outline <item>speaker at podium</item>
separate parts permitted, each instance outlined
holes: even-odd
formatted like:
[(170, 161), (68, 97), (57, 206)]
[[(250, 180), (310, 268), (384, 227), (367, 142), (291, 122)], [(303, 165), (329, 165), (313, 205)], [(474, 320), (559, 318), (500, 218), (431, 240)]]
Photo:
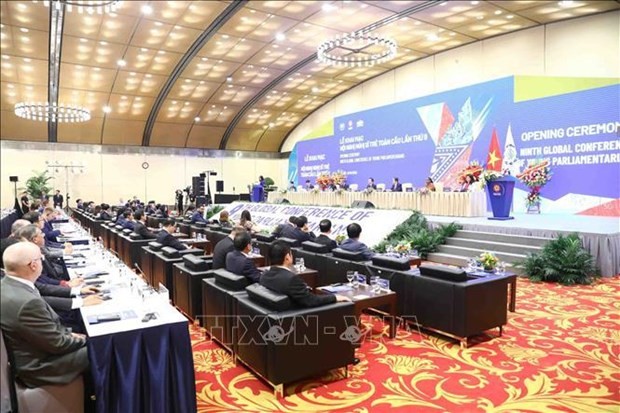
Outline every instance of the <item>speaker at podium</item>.
[(375, 206), (372, 202), (363, 200), (356, 200), (352, 202), (351, 207), (351, 208), (368, 209), (373, 209), (376, 207)]

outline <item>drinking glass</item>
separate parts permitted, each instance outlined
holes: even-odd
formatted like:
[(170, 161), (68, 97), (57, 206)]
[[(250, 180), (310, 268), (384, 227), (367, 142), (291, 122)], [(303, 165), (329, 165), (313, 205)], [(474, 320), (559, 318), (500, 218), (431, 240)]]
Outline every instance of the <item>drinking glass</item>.
[(358, 288), (359, 286), (359, 278), (358, 280), (359, 275), (357, 271), (354, 272), (353, 281), (353, 288)]
[(301, 260), (300, 258), (296, 258), (295, 261), (295, 268), (299, 273), (301, 266)]
[(377, 293), (380, 291), (380, 287), (378, 283), (379, 279), (379, 277), (377, 276), (373, 276), (370, 278), (370, 282), (371, 290), (373, 293)]
[(504, 275), (506, 270), (506, 263), (503, 261), (501, 261), (497, 264), (496, 269), (496, 273), (499, 275)]
[(350, 286), (354, 285), (352, 283), (355, 276), (354, 271), (347, 271), (346, 276), (348, 281), (349, 281), (348, 285)]
[(304, 258), (300, 258), (299, 260), (300, 262), (300, 270), (301, 272), (305, 271), (306, 267), (305, 268), (305, 263)]

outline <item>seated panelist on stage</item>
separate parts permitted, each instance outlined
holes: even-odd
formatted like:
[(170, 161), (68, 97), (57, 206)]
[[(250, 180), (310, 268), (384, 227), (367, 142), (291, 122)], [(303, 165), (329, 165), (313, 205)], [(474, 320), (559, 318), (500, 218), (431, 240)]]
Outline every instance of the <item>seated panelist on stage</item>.
[(459, 187), (459, 192), (468, 192), (471, 188), (472, 190), (472, 185), (475, 181), (474, 177), (470, 174), (469, 174), (464, 177), (464, 181), (461, 184), (460, 189)]
[(204, 217), (205, 206), (201, 204), (195, 211), (192, 215), (191, 218), (191, 224), (200, 223), (207, 223), (207, 221)]
[(27, 386), (32, 388), (52, 384), (68, 384), (87, 370), (89, 365), (85, 336), (74, 333), (62, 325), (57, 314), (41, 297), (34, 284), (41, 272), (41, 264), (42, 254), (36, 245), (26, 242), (21, 242), (6, 248), (3, 258), (7, 275), (2, 279), (0, 291), (1, 300), (0, 323), (7, 347), (13, 356), (12, 362), (17, 378)]
[(236, 234), (233, 241), (233, 250), (227, 253), (226, 258), (226, 269), (235, 274), (244, 276), (251, 282), (258, 282), (262, 272), (258, 270), (254, 262), (248, 255), (252, 251), (251, 236), (247, 231), (243, 231)]
[(376, 190), (377, 188), (376, 184), (375, 183), (374, 178), (370, 177), (368, 180), (368, 183), (366, 188), (370, 188)]
[(394, 176), (393, 181), (391, 188), (391, 191), (394, 192), (402, 192), (402, 185), (399, 181), (399, 178)]
[(311, 292), (308, 286), (299, 275), (292, 272), (293, 256), (289, 245), (280, 241), (275, 241), (270, 245), (268, 254), (271, 264), (270, 269), (261, 275), (259, 283), (274, 292), (287, 295), (296, 306), (301, 307), (316, 307), (333, 303), (340, 301), (350, 301), (347, 297), (336, 295), (327, 294), (323, 295), (316, 295)]
[(307, 217), (303, 216), (300, 216), (295, 220), (296, 226), (291, 232), (289, 237), (297, 240), (301, 243), (307, 241), (313, 241), (316, 237), (314, 233), (309, 230)]
[(362, 230), (361, 226), (356, 223), (352, 223), (347, 226), (347, 234), (349, 238), (345, 239), (340, 245), (340, 248), (344, 250), (356, 253), (362, 253), (365, 260), (371, 260), (374, 255), (374, 252), (368, 248), (365, 244), (359, 241)]
[(314, 189), (314, 185), (312, 184), (310, 180), (306, 180), (305, 182), (304, 189), (306, 190), (310, 190)]
[(146, 216), (143, 210), (139, 210), (134, 213), (134, 218), (135, 222), (133, 231), (137, 234), (143, 239), (156, 239), (157, 235), (149, 230), (146, 225)]
[(328, 219), (323, 219), (319, 225), (320, 231), (320, 235), (313, 240), (312, 241), (323, 245), (327, 245), (331, 251), (333, 249), (337, 247), (337, 242), (330, 237), (332, 225), (331, 221)]
[(162, 223), (162, 230), (158, 234), (156, 240), (165, 247), (172, 247), (178, 250), (182, 250), (189, 249), (187, 245), (181, 242), (175, 237), (172, 235), (176, 229), (176, 222), (172, 219), (165, 219)]
[(213, 269), (226, 268), (226, 258), (228, 253), (234, 250), (234, 243), (233, 241), (236, 235), (242, 232), (246, 232), (244, 228), (240, 226), (236, 226), (232, 228), (230, 235), (220, 240), (215, 246), (213, 252)]
[(287, 190), (289, 191), (296, 192), (297, 190), (297, 188), (295, 184), (294, 185), (294, 181), (290, 181)]
[(436, 188), (433, 181), (431, 177), (430, 176), (426, 178), (425, 185), (425, 186), (429, 191), (434, 192), (436, 191)]

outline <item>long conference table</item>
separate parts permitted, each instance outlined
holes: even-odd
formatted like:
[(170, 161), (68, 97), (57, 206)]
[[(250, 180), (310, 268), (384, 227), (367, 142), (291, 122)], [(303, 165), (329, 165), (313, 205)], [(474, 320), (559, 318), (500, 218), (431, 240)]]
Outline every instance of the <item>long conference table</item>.
[(472, 217), (485, 216), (487, 209), (487, 197), (484, 191), (464, 192), (432, 192), (428, 193), (414, 192), (381, 192), (375, 191), (369, 194), (362, 192), (353, 192), (345, 191), (340, 193), (327, 191), (321, 192), (294, 192), (290, 191), (285, 194), (274, 192), (268, 192), (268, 202), (273, 203), (285, 197), (290, 203), (299, 205), (336, 206), (349, 207), (355, 201), (368, 201), (373, 203), (376, 208), (387, 209), (417, 210), (426, 215), (452, 216), (459, 217)]
[(192, 352), (187, 319), (169, 303), (167, 291), (153, 288), (99, 243), (93, 243), (87, 231), (72, 222), (53, 225), (68, 235), (68, 241), (75, 240), (73, 255), (64, 257), (71, 278), (82, 276), (87, 284), (97, 285), (108, 299), (101, 304), (80, 309), (88, 337), (87, 344), (96, 399), (96, 412), (162, 412), (196, 412), (195, 378)]

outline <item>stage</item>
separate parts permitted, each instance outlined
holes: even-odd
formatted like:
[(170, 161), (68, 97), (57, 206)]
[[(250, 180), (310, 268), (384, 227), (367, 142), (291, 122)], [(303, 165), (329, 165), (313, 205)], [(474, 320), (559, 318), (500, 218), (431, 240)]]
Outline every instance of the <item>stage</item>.
[(526, 236), (546, 237), (550, 238), (562, 234), (577, 232), (582, 240), (586, 249), (594, 256), (603, 276), (612, 276), (620, 273), (620, 217), (602, 217), (567, 214), (531, 214), (513, 213), (514, 219), (505, 221), (490, 220), (485, 217), (454, 217), (426, 215), (429, 225), (455, 222), (463, 226), (465, 230), (477, 231)]

